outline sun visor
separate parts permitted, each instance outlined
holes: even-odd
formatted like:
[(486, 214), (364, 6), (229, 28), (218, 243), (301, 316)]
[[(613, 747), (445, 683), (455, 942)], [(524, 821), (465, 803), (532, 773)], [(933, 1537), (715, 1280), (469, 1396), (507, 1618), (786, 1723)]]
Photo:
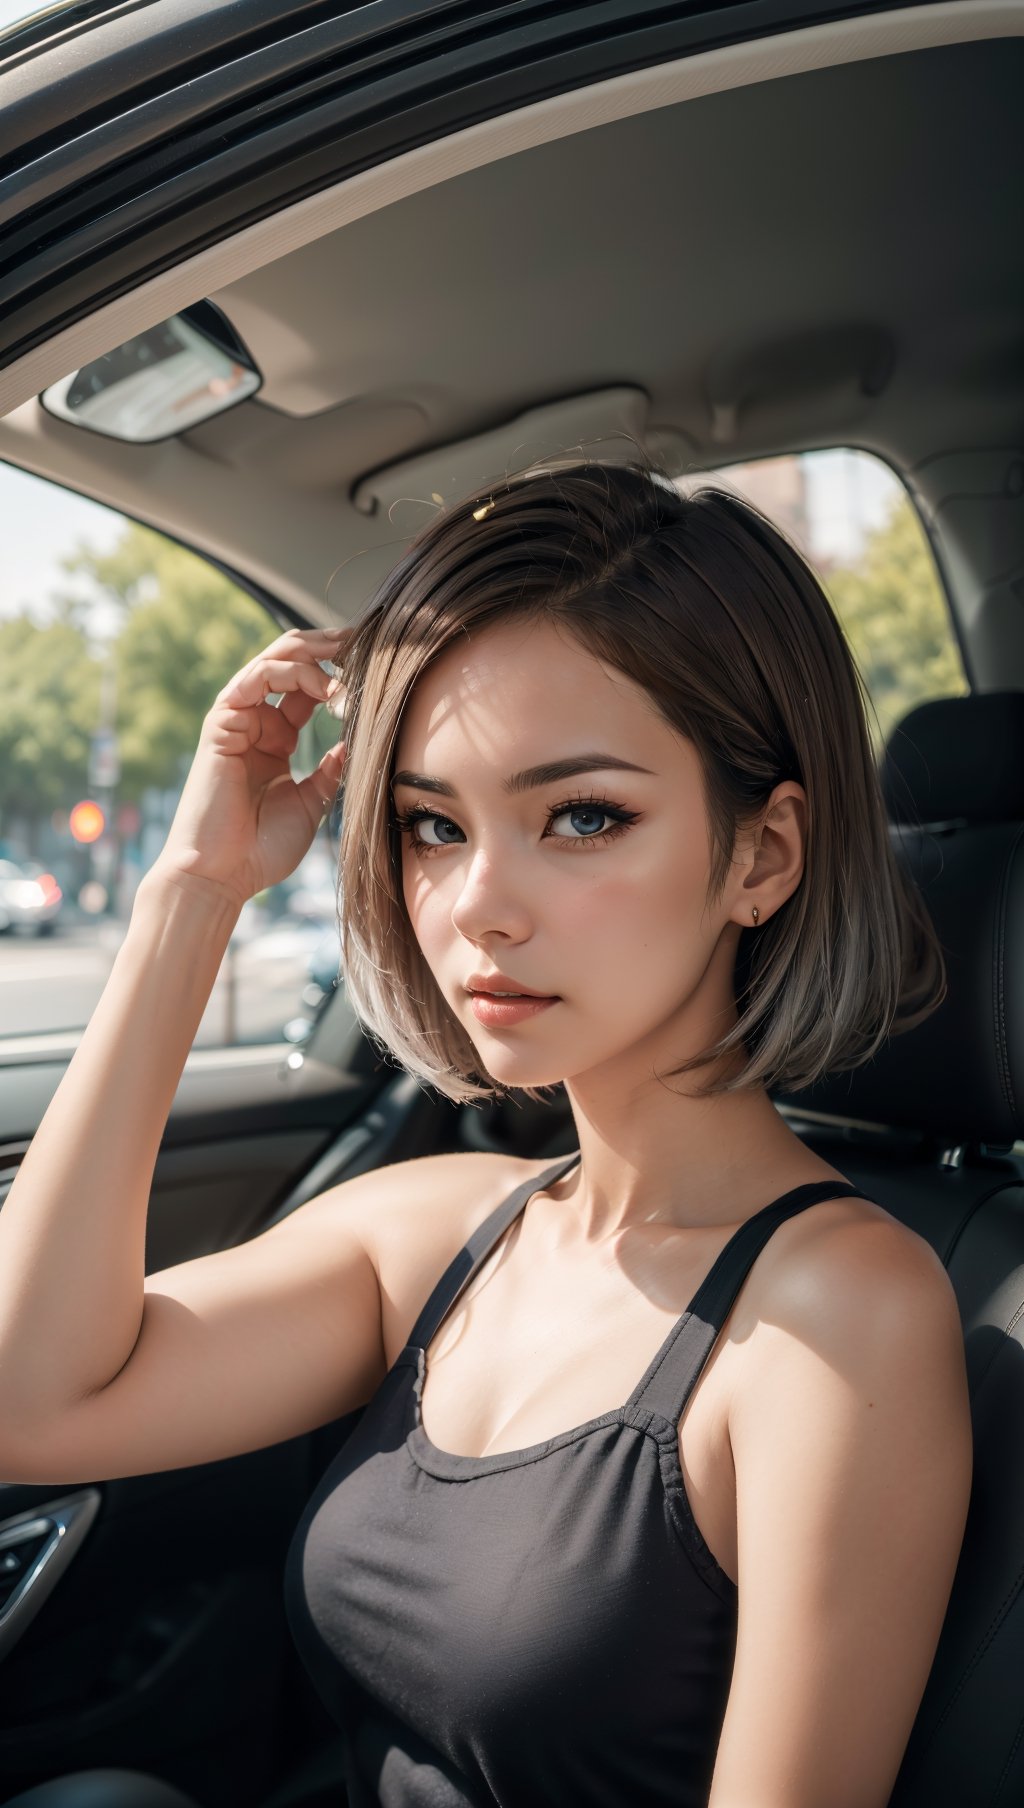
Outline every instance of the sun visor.
[(479, 486), (574, 454), (601, 462), (620, 462), (646, 454), (676, 476), (693, 457), (694, 448), (687, 436), (673, 427), (648, 425), (649, 397), (641, 387), (618, 386), (555, 401), (522, 413), (474, 437), (437, 447), (363, 477), (350, 493), (354, 507), (367, 516), (386, 514), (399, 532), (414, 535), (439, 506), (452, 504)]

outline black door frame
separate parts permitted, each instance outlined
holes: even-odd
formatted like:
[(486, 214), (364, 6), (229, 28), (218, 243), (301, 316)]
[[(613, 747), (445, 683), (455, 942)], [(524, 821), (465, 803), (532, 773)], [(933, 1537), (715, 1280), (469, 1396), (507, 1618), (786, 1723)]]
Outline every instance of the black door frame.
[(923, 5), (921, 0), (569, 0), (379, 0), (353, 8), (316, 0), (151, 0), (86, 19), (49, 40), (40, 20), (0, 35), (0, 371), (104, 305), (240, 230), (397, 155), (540, 100), (698, 52), (826, 23)]

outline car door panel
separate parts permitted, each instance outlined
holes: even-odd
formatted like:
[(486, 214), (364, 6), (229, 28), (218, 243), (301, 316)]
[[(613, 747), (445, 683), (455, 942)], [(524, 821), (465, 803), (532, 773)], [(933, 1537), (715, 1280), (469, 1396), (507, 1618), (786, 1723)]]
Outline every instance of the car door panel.
[[(0, 1726), (0, 1780), (7, 1789), (59, 1767), (95, 1764), (162, 1764), (165, 1758), (209, 1797), (228, 1743), (249, 1753), (225, 1800), (275, 1763), (287, 1642), (281, 1615), (280, 1578), (284, 1552), (309, 1482), (309, 1441), (300, 1438), (290, 1444), (162, 1477), (151, 1476), (101, 1484), (95, 1521), (52, 1592), (3, 1663)], [(42, 1516), (55, 1502), (84, 1491), (2, 1487), (0, 1531), (26, 1513)]]
[[(0, 1592), (0, 1683), (0, 1800), (57, 1771), (111, 1765), (155, 1770), (201, 1799), (225, 1805), (251, 1801), (289, 1759), (336, 1736), (295, 1659), (283, 1614), (281, 1579), (290, 1534), (313, 1487), (358, 1418), (358, 1412), (283, 1444), (184, 1470), (67, 1487), (0, 1483)], [(349, 1070), (284, 1045), (259, 1062), (247, 1048), (193, 1054), (176, 1098), (156, 1164), (147, 1226), (146, 1273), (245, 1240), (336, 1182), (381, 1164), (458, 1145), (458, 1115), (406, 1075), (384, 1067), (358, 1034), (354, 1044), (342, 1033)], [(7, 1186), (63, 1070), (53, 1066), (0, 1069), (0, 1130)], [(61, 1547), (60, 1523), (79, 1513), (74, 1548), (55, 1576), (30, 1577), (48, 1543)], [(25, 1582), (13, 1638), (3, 1636), (12, 1600)]]

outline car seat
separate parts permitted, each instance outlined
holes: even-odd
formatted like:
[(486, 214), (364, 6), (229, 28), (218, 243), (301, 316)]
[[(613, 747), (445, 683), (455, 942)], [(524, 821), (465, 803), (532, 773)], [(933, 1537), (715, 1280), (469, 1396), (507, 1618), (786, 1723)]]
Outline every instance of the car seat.
[(99, 1768), (78, 1772), (41, 1783), (9, 1799), (9, 1808), (198, 1808), (195, 1798), (186, 1795), (168, 1783), (144, 1773), (131, 1770)]
[[(206, 1808), (193, 1796), (150, 1774), (129, 1769), (105, 1767), (78, 1771), (37, 1784), (5, 1801), (2, 1808)], [(344, 1781), (345, 1740), (339, 1734), (316, 1746), (270, 1795), (253, 1808), (345, 1808), (347, 1797)]]
[(1024, 692), (996, 692), (929, 702), (911, 711), (887, 741), (881, 777), (897, 849), (924, 894), (947, 961), (948, 993), (944, 1003), (918, 1028), (889, 1040), (869, 1064), (776, 1099), (807, 1118), (789, 1121), (802, 1137), (863, 1191), (929, 1241), (941, 1256), (956, 1291), (964, 1333), (976, 1461), (967, 1526), (938, 1648), (889, 1808), (1010, 1808), (1024, 1799), (1024, 1161), (1012, 1146), (1024, 1133)]

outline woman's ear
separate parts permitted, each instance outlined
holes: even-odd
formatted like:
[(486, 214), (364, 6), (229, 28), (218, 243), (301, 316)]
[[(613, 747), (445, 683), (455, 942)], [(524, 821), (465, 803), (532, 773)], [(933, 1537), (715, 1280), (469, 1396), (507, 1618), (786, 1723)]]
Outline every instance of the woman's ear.
[(807, 817), (807, 794), (797, 781), (787, 780), (775, 787), (758, 822), (738, 837), (736, 869), (738, 875), (732, 918), (747, 928), (754, 923), (753, 911), (757, 910), (756, 926), (761, 927), (788, 899), (797, 888), (804, 870)]

